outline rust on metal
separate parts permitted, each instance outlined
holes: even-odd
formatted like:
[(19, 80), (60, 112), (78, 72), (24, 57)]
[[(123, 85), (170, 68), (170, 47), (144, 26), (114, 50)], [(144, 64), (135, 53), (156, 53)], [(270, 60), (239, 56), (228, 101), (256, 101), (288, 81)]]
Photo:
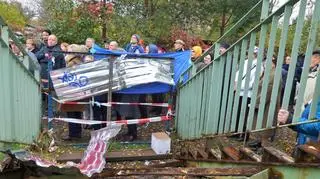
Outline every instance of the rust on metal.
[(282, 162), (289, 163), (293, 163), (295, 162), (294, 158), (293, 158), (287, 154), (279, 150), (272, 147), (264, 147), (264, 152), (262, 160), (265, 161), (273, 160), (276, 159)]
[(225, 152), (223, 153), (227, 155), (227, 157), (232, 159), (236, 161), (239, 161), (241, 158), (241, 156), (238, 150), (231, 146), (227, 146), (229, 147), (223, 147), (223, 150), (221, 151)]
[[(124, 169), (109, 171), (107, 176), (111, 176), (109, 175), (114, 174), (117, 176), (122, 176), (143, 175), (151, 175), (155, 176), (159, 175), (166, 176), (248, 176), (246, 177), (251, 176), (263, 170), (259, 167), (243, 167), (241, 168), (158, 168), (136, 169)], [(107, 173), (103, 172), (102, 174), (98, 175), (98, 177), (106, 176)]]
[(243, 148), (240, 148), (240, 152), (241, 152), (246, 156), (251, 159), (257, 162), (261, 162), (262, 161), (262, 157), (259, 155), (255, 153), (250, 149), (245, 147), (241, 147)]
[[(172, 158), (172, 154), (164, 154), (158, 155), (151, 149), (146, 149), (144, 150), (131, 150), (115, 152), (107, 152), (105, 156), (107, 162), (120, 161), (145, 160), (155, 160), (168, 159)], [(80, 162), (83, 156), (83, 152), (75, 152), (71, 154), (66, 154), (62, 155), (56, 159), (59, 162), (68, 162), (66, 161)]]

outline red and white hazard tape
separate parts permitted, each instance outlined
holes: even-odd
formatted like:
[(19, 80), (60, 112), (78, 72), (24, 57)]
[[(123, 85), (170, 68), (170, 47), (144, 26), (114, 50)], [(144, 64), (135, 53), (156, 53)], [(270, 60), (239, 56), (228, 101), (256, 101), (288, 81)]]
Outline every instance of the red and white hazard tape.
[[(94, 101), (86, 102), (62, 102), (57, 99), (53, 97), (51, 98), (58, 103), (63, 104), (70, 104), (74, 105), (85, 104), (87, 105), (92, 104), (92, 105), (94, 104), (98, 106), (103, 106), (108, 107), (114, 105), (138, 105), (149, 106), (162, 107), (166, 107), (170, 108), (170, 104), (166, 103), (135, 103), (137, 102), (133, 103), (116, 102), (105, 103), (101, 103), (93, 100)], [(46, 96), (47, 95), (49, 94), (45, 92)]]
[(70, 118), (51, 118), (54, 120), (62, 121), (70, 123), (84, 124), (91, 125), (100, 124), (115, 125), (120, 124), (124, 125), (137, 124), (143, 124), (153, 122), (157, 122), (170, 120), (173, 118), (169, 115), (165, 116), (162, 116), (149, 118), (135, 119), (128, 120), (110, 121), (99, 121), (89, 120)]

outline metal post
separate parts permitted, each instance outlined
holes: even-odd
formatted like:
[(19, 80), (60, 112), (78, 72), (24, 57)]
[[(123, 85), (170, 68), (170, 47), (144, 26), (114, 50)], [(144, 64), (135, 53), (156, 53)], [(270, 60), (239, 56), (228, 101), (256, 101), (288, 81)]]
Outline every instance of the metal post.
[[(109, 82), (108, 97), (108, 103), (111, 104), (112, 100), (112, 94), (113, 78), (113, 65), (115, 58), (116, 57), (111, 57), (109, 60)], [(107, 121), (111, 121), (112, 115), (112, 105), (111, 105), (107, 107)]]
[(48, 85), (47, 83), (48, 91), (48, 102), (47, 100), (48, 106), (48, 130), (50, 130), (52, 128), (51, 121), (50, 121), (53, 117), (53, 109), (52, 100), (51, 87), (52, 89), (51, 84), (50, 72), (52, 71), (53, 62), (51, 61), (55, 58), (53, 57), (51, 57), (53, 58), (48, 61)]

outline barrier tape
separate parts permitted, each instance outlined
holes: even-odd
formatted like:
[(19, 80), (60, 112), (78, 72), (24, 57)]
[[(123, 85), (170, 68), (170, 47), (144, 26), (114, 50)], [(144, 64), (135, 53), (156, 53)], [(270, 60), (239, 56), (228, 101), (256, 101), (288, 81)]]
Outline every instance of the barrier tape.
[[(153, 122), (158, 122), (170, 120), (173, 118), (169, 115), (165, 115), (167, 116), (163, 116), (148, 118), (134, 119), (128, 120), (110, 121), (98, 121), (81, 119), (69, 118), (53, 118), (50, 120), (55, 120), (62, 121), (70, 123), (84, 124), (88, 125), (103, 124), (112, 125), (116, 125), (120, 124), (124, 125), (139, 124), (143, 124)], [(47, 117), (42, 118), (45, 119), (47, 119)]]
[[(109, 107), (113, 105), (138, 105), (149, 106), (162, 107), (166, 107), (171, 108), (171, 105), (168, 103), (136, 103), (138, 102), (130, 103), (118, 102), (102, 103), (98, 102), (93, 100), (88, 102), (62, 102), (57, 99), (53, 97), (51, 98), (58, 103), (62, 104), (66, 104), (77, 105), (82, 104), (102, 106)], [(48, 95), (48, 93), (44, 92), (44, 94)]]

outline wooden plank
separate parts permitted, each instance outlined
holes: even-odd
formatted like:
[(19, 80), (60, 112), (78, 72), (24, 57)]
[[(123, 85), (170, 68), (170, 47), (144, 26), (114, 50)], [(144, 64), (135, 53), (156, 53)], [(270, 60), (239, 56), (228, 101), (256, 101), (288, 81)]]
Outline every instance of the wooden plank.
[[(153, 160), (168, 159), (172, 158), (171, 154), (168, 154), (158, 155), (151, 149), (147, 149), (143, 150), (134, 150), (111, 152), (107, 152), (106, 156), (105, 154), (106, 160), (107, 162), (116, 161), (123, 161), (142, 160)], [(66, 161), (80, 162), (84, 154), (82, 153), (84, 152), (74, 152), (76, 153), (68, 154), (70, 153), (62, 155), (59, 157), (57, 159), (58, 162), (68, 162)]]
[(240, 153), (241, 151), (244, 155), (257, 162), (261, 162), (262, 161), (262, 157), (259, 155), (255, 153), (250, 149), (245, 147), (241, 147), (243, 148), (240, 148)]
[(197, 154), (199, 153), (195, 150), (189, 148), (189, 150), (188, 150), (191, 155), (194, 159), (197, 159)]
[(231, 146), (227, 146), (229, 147), (225, 147), (224, 146), (223, 151), (227, 156), (228, 157), (236, 161), (239, 161), (241, 158), (240, 154), (238, 150)]
[(272, 147), (264, 147), (264, 152), (263, 156), (262, 161), (268, 161), (272, 160), (271, 161), (275, 158), (280, 161), (287, 163), (293, 163), (295, 162), (294, 158), (293, 158), (285, 153), (281, 151), (279, 151), (279, 150)]
[(205, 151), (198, 148), (199, 149), (196, 149), (198, 154), (203, 158), (206, 159), (208, 158), (208, 155)]
[[(121, 176), (140, 175), (155, 175), (160, 176), (158, 175), (173, 176), (251, 176), (258, 173), (262, 171), (262, 169), (258, 167), (242, 167), (240, 168), (158, 168), (136, 169), (126, 169), (114, 171), (113, 173), (116, 173), (117, 176)], [(103, 173), (99, 175), (99, 178), (102, 174), (103, 176)]]
[(214, 149), (212, 147), (209, 151), (209, 155), (210, 154), (218, 160), (221, 160), (222, 158), (222, 154), (220, 149), (218, 148)]

